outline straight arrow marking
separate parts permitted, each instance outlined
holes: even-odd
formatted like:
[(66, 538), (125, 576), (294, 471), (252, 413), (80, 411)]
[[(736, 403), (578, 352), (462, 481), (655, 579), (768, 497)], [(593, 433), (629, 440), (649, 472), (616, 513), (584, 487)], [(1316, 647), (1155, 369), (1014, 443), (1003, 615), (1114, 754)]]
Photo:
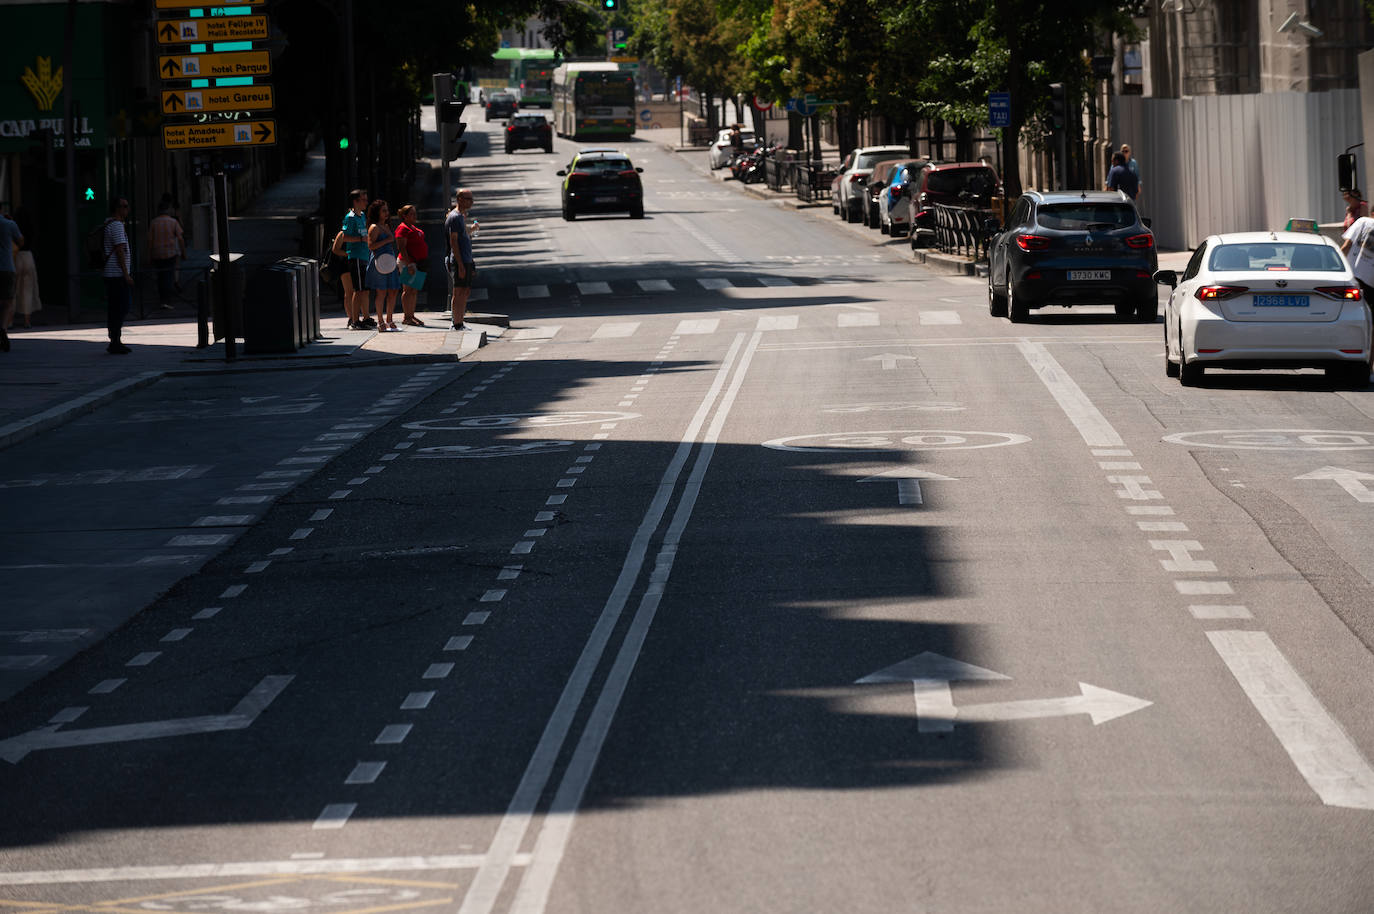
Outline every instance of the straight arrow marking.
[(902, 354), (883, 353), (883, 354), (867, 357), (860, 360), (867, 361), (879, 361), (883, 370), (892, 370), (896, 368), (897, 360), (917, 360), (918, 357), (912, 355)]
[(1362, 481), (1374, 481), (1374, 474), (1367, 473), (1334, 466), (1326, 466), (1314, 472), (1294, 477), (1295, 480), (1332, 480), (1360, 503), (1374, 503), (1374, 492)]
[(1075, 696), (967, 705), (957, 708), (957, 716), (960, 721), (977, 722), (989, 722), (1088, 714), (1095, 726), (1149, 706), (1153, 702), (1079, 682), (1080, 694)]
[(63, 748), (143, 740), (247, 728), (286, 687), (294, 676), (267, 676), (237, 704), (231, 713), (224, 715), (212, 715), (102, 727), (83, 730), (61, 731), (56, 727), (43, 727), (0, 742), (0, 757), (15, 765), (31, 752), (42, 749)]

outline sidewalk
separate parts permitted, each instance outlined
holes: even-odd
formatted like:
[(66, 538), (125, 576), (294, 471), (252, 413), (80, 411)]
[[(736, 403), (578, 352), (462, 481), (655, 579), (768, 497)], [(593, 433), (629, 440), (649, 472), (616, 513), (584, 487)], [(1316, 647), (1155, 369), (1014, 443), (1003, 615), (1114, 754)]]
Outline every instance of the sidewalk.
[[(146, 317), (139, 319), (137, 306), (124, 327), (123, 340), (134, 352), (123, 356), (108, 355), (103, 315), (86, 312), (96, 323), (64, 324), (65, 306), (49, 301), (39, 317), (55, 322), (25, 329), (17, 325), (11, 329), (12, 351), (0, 355), (0, 449), (93, 410), (130, 391), (173, 375), (316, 368), (363, 367), (404, 362), (450, 361), (460, 359), (499, 334), (505, 319), (497, 315), (467, 314), (467, 323), (481, 325), (483, 330), (452, 332), (448, 318), (431, 309), (423, 292), (417, 302), (417, 315), (426, 325), (388, 333), (349, 331), (337, 297), (322, 293), (322, 338), (295, 353), (272, 356), (244, 355), (239, 341), (236, 361), (225, 362), (223, 340), (197, 350), (196, 300), (189, 292), (169, 311), (159, 310), (155, 301), (145, 303)], [(305, 168), (273, 184), (243, 213), (230, 219), (231, 248), (242, 253), (250, 276), (258, 267), (298, 253), (301, 228), (295, 217), (315, 211), (324, 181), (324, 155), (312, 153)], [(422, 167), (416, 182), (417, 197), (433, 183)], [(443, 213), (436, 190), (427, 211)]]

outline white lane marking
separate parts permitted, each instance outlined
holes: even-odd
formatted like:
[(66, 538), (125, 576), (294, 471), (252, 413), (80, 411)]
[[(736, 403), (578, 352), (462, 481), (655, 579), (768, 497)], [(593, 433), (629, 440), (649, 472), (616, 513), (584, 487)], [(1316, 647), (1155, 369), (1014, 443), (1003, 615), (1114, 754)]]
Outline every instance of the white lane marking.
[[(480, 867), (486, 857), (477, 854), (427, 857), (355, 858), (317, 859), (323, 854), (293, 854), (291, 860), (141, 866), (35, 871), (0, 872), (0, 885), (43, 885), (184, 879), (227, 878), (251, 876), (299, 875), (473, 869)], [(517, 854), (511, 861), (512, 867), (528, 866), (529, 854)]]
[(876, 313), (860, 312), (841, 312), (836, 315), (838, 327), (878, 326), (880, 322), (880, 315)]
[(386, 725), (374, 740), (374, 744), (382, 745), (402, 744), (413, 728), (411, 723)]
[(1137, 521), (1137, 528), (1143, 532), (1188, 532), (1188, 527), (1184, 523), (1173, 521)]
[(1142, 467), (1140, 463), (1132, 461), (1099, 461), (1098, 465), (1100, 470), (1141, 470)]
[(641, 290), (647, 292), (669, 292), (674, 291), (674, 287), (668, 280), (658, 279), (651, 279), (647, 280), (638, 280), (637, 283)]
[(428, 708), (433, 699), (437, 693), (433, 691), (426, 691), (422, 692), (413, 692), (409, 693), (400, 706), (402, 710), (420, 710)]
[(1247, 606), (1241, 605), (1193, 604), (1188, 607), (1191, 614), (1196, 618), (1201, 620), (1212, 619), (1249, 619), (1253, 617)]
[(709, 277), (707, 278), (700, 278), (696, 281), (704, 290), (719, 290), (732, 288), (733, 284), (729, 279), (717, 277)]
[(522, 541), (515, 544), (509, 553), (514, 555), (529, 554), (532, 550), (533, 546), (535, 545), (533, 541)]
[(953, 325), (962, 324), (962, 319), (957, 311), (947, 311), (933, 310), (931, 311), (920, 311), (919, 316), (919, 324), (924, 325)]
[(576, 283), (579, 294), (586, 295), (594, 295), (611, 294), (612, 290), (608, 282), (600, 281), (590, 281)]
[(1126, 510), (1128, 514), (1142, 516), (1171, 516), (1175, 513), (1171, 506), (1127, 506)]
[(1095, 448), (1091, 450), (1092, 456), (1103, 457), (1132, 457), (1133, 453), (1130, 449), (1120, 448)]
[(591, 339), (622, 338), (632, 336), (640, 326), (639, 322), (614, 322), (603, 324), (591, 335)]
[(459, 651), (466, 650), (474, 640), (473, 636), (466, 635), (464, 636), (456, 636), (449, 638), (443, 649), (445, 651)]
[(479, 602), (498, 602), (504, 599), (507, 593), (506, 589), (490, 589), (480, 597)]
[(207, 607), (197, 612), (191, 617), (193, 620), (202, 621), (210, 619), (222, 611), (222, 607)]
[(1042, 343), (1023, 340), (1016, 343), (1017, 348), (1023, 355), (1069, 419), (1077, 429), (1089, 447), (1124, 447), (1124, 441), (1110, 423), (1094, 405)]
[(462, 625), (481, 625), (485, 623), (490, 616), (490, 611), (474, 611), (467, 614), (463, 621)]
[(330, 500), (341, 500), (346, 498), (351, 494), (351, 490), (343, 489), (345, 490), (337, 490), (331, 493), (329, 497)]
[(537, 523), (546, 523), (554, 521), (556, 517), (555, 512), (546, 512), (538, 512), (533, 520)]
[(104, 680), (97, 684), (89, 690), (89, 694), (108, 694), (113, 692), (128, 680), (121, 678)]
[(370, 762), (359, 761), (345, 780), (344, 784), (371, 784), (375, 782), (382, 772), (386, 765), (385, 761)]
[(308, 519), (311, 522), (317, 522), (325, 520), (333, 513), (334, 509), (330, 508), (328, 509), (321, 509), (314, 512)]
[(562, 488), (568, 488), (574, 486), (577, 481), (575, 478), (566, 478), (558, 480), (556, 484), (557, 487)]
[(692, 470), (664, 536), (646, 589), (564, 774), (534, 846), (531, 863), (520, 883), (511, 910), (520, 914), (534, 914), (545, 910), (556, 874), (569, 841), (578, 808), (656, 614), (669, 579), (679, 543), (692, 514), (721, 432), (748, 372), (754, 354), (763, 336), (756, 330), (740, 356), (739, 365), (722, 397), (699, 449)]
[(64, 724), (73, 722), (80, 718), (90, 708), (85, 706), (74, 706), (65, 708), (53, 716), (49, 721), (50, 724)]
[(193, 628), (175, 628), (170, 630), (161, 640), (163, 642), (178, 642), (184, 639), (192, 633)]
[(448, 678), (454, 668), (454, 663), (436, 663), (429, 666), (422, 676), (423, 680)]
[(546, 298), (550, 297), (550, 291), (548, 285), (531, 285), (517, 287), (517, 294), (519, 298), (524, 299)]
[(154, 651), (150, 652), (142, 652), (136, 655), (126, 662), (125, 666), (130, 667), (143, 667), (149, 665), (162, 655), (160, 651)]
[(1117, 496), (1124, 499), (1141, 500), (1163, 499), (1162, 494), (1156, 490), (1144, 488), (1146, 484), (1153, 485), (1151, 478), (1144, 475), (1112, 475), (1106, 477), (1108, 482), (1121, 487), (1116, 490)]
[(1232, 586), (1226, 581), (1174, 581), (1175, 587), (1178, 593), (1185, 595), (1228, 595), (1234, 592)]
[(312, 826), (313, 830), (341, 829), (346, 823), (357, 807), (357, 803), (342, 803), (326, 805)]
[(1327, 806), (1374, 810), (1374, 771), (1339, 723), (1327, 711), (1265, 632), (1227, 630), (1207, 632), (1208, 638), (1305, 779)]
[(488, 852), (464, 898), (458, 914), (488, 914), (493, 909), (576, 716), (644, 564), (650, 542), (661, 523), (695, 441), (723, 387), (743, 343), (743, 335), (737, 333), (701, 403), (684, 432), (634, 536), (613, 589), (569, 677), (492, 840)]
[(252, 563), (244, 568), (244, 574), (255, 574), (260, 573), (268, 568), (272, 563), (268, 560), (261, 560)]
[(676, 334), (707, 334), (715, 332), (719, 325), (719, 319), (712, 318), (708, 319), (683, 320), (677, 325)]
[(762, 286), (778, 288), (793, 287), (797, 284), (793, 280), (783, 277), (764, 276), (759, 279)]
[(523, 569), (523, 565), (519, 564), (504, 566), (497, 576), (497, 580), (514, 580), (518, 578), (520, 573)]
[(256, 515), (213, 515), (202, 517), (193, 522), (192, 527), (198, 527), (245, 526), (250, 525), (256, 520)]
[(766, 315), (759, 317), (755, 328), (756, 332), (788, 330), (796, 330), (798, 326), (798, 315)]
[(303, 527), (295, 530), (290, 534), (289, 539), (295, 541), (303, 540), (308, 537), (314, 532), (314, 528), (308, 527)]
[(1149, 540), (1151, 548), (1157, 551), (1166, 551), (1170, 553), (1171, 559), (1160, 559), (1160, 563), (1167, 572), (1217, 572), (1216, 564), (1208, 560), (1194, 559), (1190, 553), (1203, 550), (1202, 544), (1195, 540)]
[(219, 545), (227, 542), (232, 538), (232, 534), (208, 534), (204, 535), (181, 535), (173, 537), (165, 545), (169, 547), (182, 547)]

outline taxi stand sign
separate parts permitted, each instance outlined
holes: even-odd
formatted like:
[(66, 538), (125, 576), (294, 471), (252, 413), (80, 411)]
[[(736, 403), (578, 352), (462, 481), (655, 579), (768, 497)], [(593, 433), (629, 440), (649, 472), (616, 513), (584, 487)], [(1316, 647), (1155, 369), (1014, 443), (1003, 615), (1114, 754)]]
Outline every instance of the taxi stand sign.
[(172, 150), (187, 149), (206, 149), (274, 145), (276, 141), (275, 119), (235, 122), (224, 122), (205, 124), (165, 124), (162, 129), (164, 149)]

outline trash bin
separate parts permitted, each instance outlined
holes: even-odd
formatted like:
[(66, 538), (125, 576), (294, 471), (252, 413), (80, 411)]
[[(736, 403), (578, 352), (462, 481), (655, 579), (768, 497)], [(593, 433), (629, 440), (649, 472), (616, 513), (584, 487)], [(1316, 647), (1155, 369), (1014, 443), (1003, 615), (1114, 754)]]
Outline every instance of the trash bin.
[(300, 345), (304, 346), (322, 337), (321, 327), (320, 284), (320, 263), (309, 257), (288, 257), (284, 261), (297, 267), (301, 274), (299, 289), (301, 298), (302, 332)]
[(295, 269), (289, 265), (273, 264), (257, 272), (244, 305), (243, 337), (245, 354), (290, 353), (296, 351), (299, 337), (299, 299)]

